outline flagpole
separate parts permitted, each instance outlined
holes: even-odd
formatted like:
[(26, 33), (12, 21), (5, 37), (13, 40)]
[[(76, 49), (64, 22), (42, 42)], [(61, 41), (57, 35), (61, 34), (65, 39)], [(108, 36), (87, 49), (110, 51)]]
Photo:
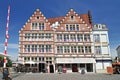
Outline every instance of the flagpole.
[(6, 58), (7, 54), (8, 42), (9, 35), (8, 34), (8, 29), (9, 23), (10, 11), (10, 6), (9, 4), (8, 9), (7, 21), (6, 28), (5, 41), (5, 42), (4, 55), (5, 55), (4, 58), (4, 68), (6, 68), (6, 64), (7, 62)]

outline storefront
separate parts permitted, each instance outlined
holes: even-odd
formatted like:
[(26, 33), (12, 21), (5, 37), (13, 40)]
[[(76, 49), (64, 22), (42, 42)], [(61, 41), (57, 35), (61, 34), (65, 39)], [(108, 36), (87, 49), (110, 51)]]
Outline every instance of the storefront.
[(57, 73), (58, 66), (60, 66), (64, 67), (62, 66), (66, 67), (67, 72), (78, 72), (82, 69), (84, 68), (87, 72), (94, 72), (95, 71), (95, 67), (94, 67), (96, 62), (94, 58), (56, 58), (56, 62), (55, 69)]

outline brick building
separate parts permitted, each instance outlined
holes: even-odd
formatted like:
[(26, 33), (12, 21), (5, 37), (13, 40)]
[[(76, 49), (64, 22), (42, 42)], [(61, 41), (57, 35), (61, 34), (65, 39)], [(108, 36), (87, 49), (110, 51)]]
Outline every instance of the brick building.
[(36, 64), (31, 65), (32, 68), (36, 68), (37, 72), (42, 72), (44, 68), (45, 69), (49, 69), (48, 72), (57, 72), (58, 66), (66, 67), (68, 73), (69, 72), (78, 72), (83, 68), (87, 70), (87, 72), (96, 72), (100, 70), (106, 69), (106, 66), (110, 66), (111, 64), (111, 58), (110, 54), (109, 45), (108, 30), (104, 24), (99, 24), (93, 25), (91, 16), (89, 11), (85, 14), (78, 14), (72, 9), (64, 16), (57, 17), (53, 18), (47, 18), (43, 15), (39, 9), (38, 8), (26, 23), (21, 29), (19, 32), (19, 52), (18, 57), (19, 55), (19, 60), (23, 61), (26, 66), (27, 66), (27, 62), (32, 61)]

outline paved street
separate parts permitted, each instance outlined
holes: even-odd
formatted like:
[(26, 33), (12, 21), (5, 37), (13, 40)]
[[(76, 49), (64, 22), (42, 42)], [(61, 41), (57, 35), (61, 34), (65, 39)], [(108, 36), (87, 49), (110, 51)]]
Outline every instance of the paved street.
[[(23, 73), (25, 74), (19, 73), (21, 74), (12, 74), (13, 79), (11, 80), (120, 80), (120, 75), (115, 74), (111, 75), (105, 74), (85, 74), (83, 75), (79, 73), (65, 73), (67, 74), (63, 73), (63, 74), (54, 73), (48, 74), (50, 73)], [(2, 80), (1, 78), (0, 80)]]

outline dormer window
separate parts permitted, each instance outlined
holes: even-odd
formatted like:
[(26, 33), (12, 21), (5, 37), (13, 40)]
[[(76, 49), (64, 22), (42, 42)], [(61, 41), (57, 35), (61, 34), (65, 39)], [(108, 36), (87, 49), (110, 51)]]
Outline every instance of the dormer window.
[(74, 18), (74, 16), (69, 17), (71, 18), (72, 21)]

